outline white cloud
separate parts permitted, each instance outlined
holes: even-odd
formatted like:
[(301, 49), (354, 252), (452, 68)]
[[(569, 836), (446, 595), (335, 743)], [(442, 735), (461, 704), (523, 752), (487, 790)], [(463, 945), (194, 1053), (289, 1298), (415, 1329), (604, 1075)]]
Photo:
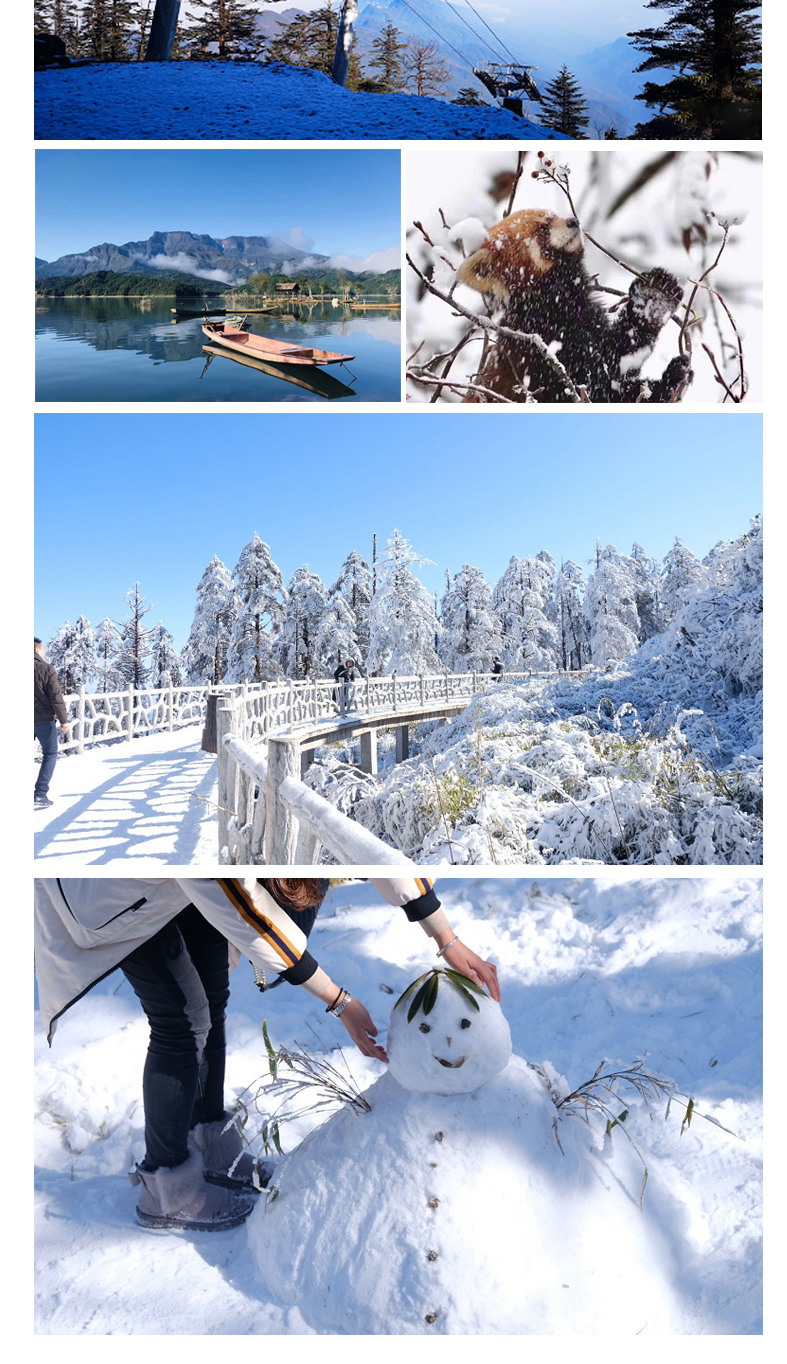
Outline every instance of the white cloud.
[(306, 256), (294, 261), (285, 261), (274, 267), (274, 271), (280, 273), (287, 275), (297, 274), (304, 269), (317, 267), (323, 263), (312, 256)]
[(137, 257), (157, 269), (164, 270), (174, 270), (192, 274), (197, 277), (224, 283), (232, 283), (236, 276), (221, 269), (207, 270), (200, 266), (194, 258), (183, 252), (171, 256), (161, 253), (149, 258)]
[(306, 235), (301, 227), (293, 227), (289, 229), (288, 238), (290, 244), (302, 250), (309, 250), (313, 245), (315, 241)]
[(399, 268), (401, 261), (401, 250), (399, 246), (393, 246), (385, 250), (374, 252), (364, 259), (350, 257), (345, 255), (336, 255), (331, 257), (327, 263), (331, 267), (352, 272), (370, 271), (380, 273)]

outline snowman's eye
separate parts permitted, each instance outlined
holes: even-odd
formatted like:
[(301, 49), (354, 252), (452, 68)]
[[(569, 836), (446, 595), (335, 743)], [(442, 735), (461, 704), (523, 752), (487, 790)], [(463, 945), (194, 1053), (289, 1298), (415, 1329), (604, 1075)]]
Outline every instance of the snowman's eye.
[(431, 1026), (425, 1023), (421, 1023), (419, 1026), (419, 1030), (423, 1033), (429, 1033), (431, 1030)]
[(463, 1029), (469, 1028), (471, 1025), (471, 1020), (465, 1018), (461, 1020), (460, 1026)]

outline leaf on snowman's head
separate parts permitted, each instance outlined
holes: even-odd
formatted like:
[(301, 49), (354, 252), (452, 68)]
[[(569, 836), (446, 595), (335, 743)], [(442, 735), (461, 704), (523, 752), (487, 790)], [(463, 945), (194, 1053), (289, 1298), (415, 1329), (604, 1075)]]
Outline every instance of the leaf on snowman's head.
[(435, 977), (430, 972), (428, 977), (421, 986), (414, 997), (407, 1012), (407, 1022), (411, 1022), (424, 1003), (432, 981)]
[(425, 981), (430, 972), (426, 972), (417, 978), (407, 986), (405, 990), (393, 1006), (394, 1010), (407, 999), (412, 992), (421, 982)]
[(471, 980), (460, 973), (446, 969), (445, 973), (452, 985), (470, 1007), (480, 1013), (480, 1006), (472, 991), (485, 997), (483, 992)]
[(427, 984), (423, 1002), (423, 1011), (424, 1015), (428, 1015), (433, 1009), (437, 999), (439, 983), (439, 977), (436, 973)]

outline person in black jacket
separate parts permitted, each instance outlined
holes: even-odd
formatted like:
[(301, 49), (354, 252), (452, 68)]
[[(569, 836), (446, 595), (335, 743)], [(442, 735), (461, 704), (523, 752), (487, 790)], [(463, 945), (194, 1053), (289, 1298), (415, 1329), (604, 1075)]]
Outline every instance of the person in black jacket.
[(34, 737), (39, 741), (43, 755), (34, 790), (34, 809), (49, 808), (53, 803), (47, 795), (58, 754), (58, 727), (66, 738), (68, 734), (67, 712), (56, 672), (53, 666), (45, 661), (43, 642), (35, 636), (34, 645)]
[(350, 702), (351, 694), (349, 684), (355, 681), (357, 676), (355, 659), (349, 658), (344, 663), (340, 662), (334, 672), (334, 679), (338, 685), (334, 691), (333, 698), (339, 712), (352, 708)]
[(498, 683), (503, 672), (503, 666), (499, 657), (500, 656), (494, 656), (493, 663), (491, 671), (494, 676)]

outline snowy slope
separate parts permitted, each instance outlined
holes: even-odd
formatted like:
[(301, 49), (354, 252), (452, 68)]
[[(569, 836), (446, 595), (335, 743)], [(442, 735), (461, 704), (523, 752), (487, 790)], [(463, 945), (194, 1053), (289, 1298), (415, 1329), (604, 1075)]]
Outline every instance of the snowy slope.
[[(685, 1330), (700, 1334), (756, 1334), (760, 1328), (761, 910), (757, 879), (606, 879), (442, 880), (437, 886), (452, 925), (468, 944), (496, 961), (515, 1053), (529, 1062), (550, 1063), (573, 1086), (590, 1078), (601, 1059), (631, 1061), (646, 1054), (649, 1068), (673, 1077), (698, 1107), (738, 1135), (730, 1136), (697, 1117), (681, 1137), (679, 1112), (631, 1104), (628, 1124), (648, 1164), (649, 1176), (642, 1214), (636, 1208), (642, 1170), (622, 1136), (613, 1132), (605, 1169), (631, 1194), (626, 1214), (652, 1242), (655, 1306), (667, 1268), (678, 1289)], [(266, 1217), (260, 1205), (250, 1225), (221, 1235), (152, 1236), (139, 1230), (133, 1219), (134, 1194), (124, 1173), (142, 1151), (139, 1084), (148, 1030), (128, 984), (117, 973), (102, 983), (62, 1020), (51, 1052), (39, 1031), (36, 1038), (37, 1331), (44, 1334), (294, 1334), (327, 1329), (316, 1298), (293, 1307), (270, 1296), (250, 1247)], [(433, 951), (418, 929), (381, 903), (369, 887), (335, 887), (319, 918), (310, 946), (325, 968), (367, 1004), (383, 1034), (392, 1002), (411, 979), (434, 963)], [(274, 1046), (299, 1044), (324, 1055), (347, 1035), (304, 991), (282, 985), (270, 998), (260, 998), (246, 962), (233, 974), (229, 1021), (228, 1100), (268, 1073), (259, 1025), (266, 1016)], [(596, 1203), (599, 1239), (615, 1238), (620, 1190)], [(347, 1048), (344, 1057), (362, 1088), (384, 1073), (384, 1066)], [(614, 1296), (598, 1304), (597, 1329), (619, 1337), (622, 1321)], [(308, 1114), (281, 1129), (285, 1152), (302, 1140), (318, 1121)], [(445, 1244), (455, 1271), (465, 1283), (472, 1261), (454, 1235)], [(544, 1178), (568, 1179), (554, 1150), (544, 1151)], [(385, 1245), (370, 1239), (359, 1254), (379, 1257), (379, 1279), (385, 1280)], [(525, 1299), (517, 1332), (531, 1332), (538, 1308)], [(330, 1192), (315, 1166), (314, 1197), (330, 1197)], [(287, 1207), (286, 1170), (274, 1210)], [(315, 1270), (324, 1273), (331, 1246), (321, 1248)], [(568, 1290), (564, 1330), (573, 1331)], [(352, 1335), (359, 1324), (350, 1316), (343, 1330)], [(506, 1193), (499, 1182), (489, 1198)], [(593, 1137), (603, 1147), (603, 1127)]]
[(378, 95), (354, 93), (337, 86), (322, 72), (289, 66), (208, 62), (180, 62), (169, 64), (124, 63), (56, 70), (37, 73), (36, 137), (43, 139), (262, 139), (267, 140), (358, 139), (551, 139), (563, 137), (502, 110), (462, 108), (445, 101), (408, 95)]

